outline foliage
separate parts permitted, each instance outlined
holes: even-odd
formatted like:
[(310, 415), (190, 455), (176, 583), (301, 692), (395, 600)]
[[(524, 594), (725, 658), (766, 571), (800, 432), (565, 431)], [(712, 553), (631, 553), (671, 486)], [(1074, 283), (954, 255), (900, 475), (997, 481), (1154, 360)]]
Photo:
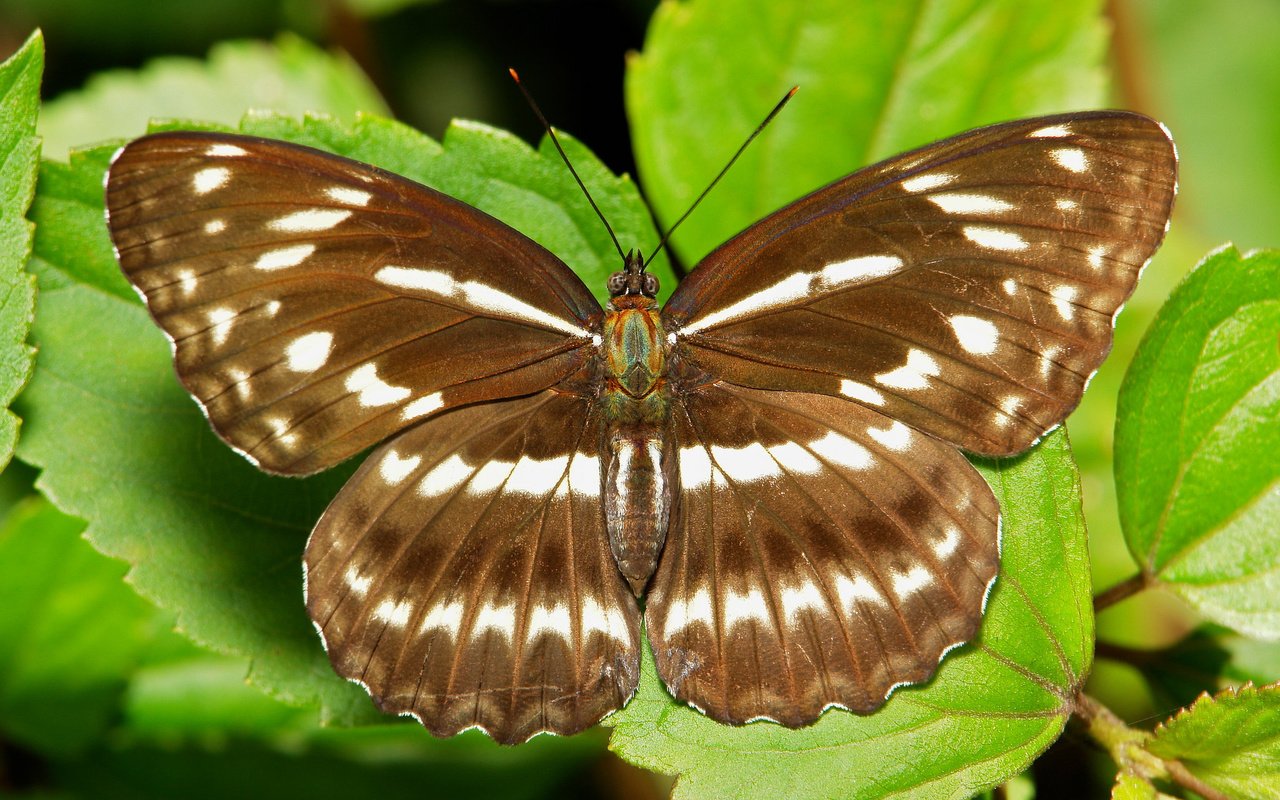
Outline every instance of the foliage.
[[(65, 150), (142, 132), (149, 117), (168, 127), (222, 127), (301, 142), (383, 166), (474, 204), (536, 238), (598, 288), (617, 262), (613, 247), (546, 141), (535, 150), (508, 133), (476, 123), (454, 123), (439, 142), (380, 116), (386, 106), (352, 60), (286, 36), (271, 44), (221, 43), (206, 60), (160, 59), (136, 71), (106, 71), (81, 90), (38, 105), (43, 41), (35, 35), (0, 68), (0, 239), (0, 398), (0, 463), (17, 446), (17, 459), (40, 470), (35, 495), (9, 503), (0, 530), (0, 579), (8, 589), (0, 623), (0, 736), (44, 759), (45, 785), (73, 796), (222, 796), (249, 769), (273, 796), (329, 794), (551, 796), (603, 752), (603, 732), (502, 749), (475, 733), (444, 742), (377, 716), (364, 693), (333, 675), (302, 610), (299, 559), (306, 533), (351, 468), (300, 481), (263, 476), (220, 443), (174, 378), (167, 345), (119, 274), (102, 221), (101, 177), (117, 143)], [(1084, 522), (1076, 463), (1062, 431), (1021, 459), (979, 464), (1006, 513), (1002, 570), (978, 641), (951, 655), (930, 684), (900, 689), (881, 712), (863, 718), (836, 710), (799, 732), (760, 722), (736, 729), (716, 724), (667, 697), (646, 653), (640, 694), (611, 720), (610, 749), (634, 765), (675, 777), (678, 796), (967, 797), (1012, 780), (1010, 795), (1029, 792), (1037, 760), (1074, 716), (1117, 762), (1114, 798), (1193, 790), (1205, 798), (1274, 796), (1280, 789), (1275, 645), (1259, 640), (1280, 638), (1277, 420), (1280, 402), (1280, 254), (1225, 248), (1206, 256), (1164, 303), (1130, 365), (1116, 357), (1090, 393), (1123, 383), (1118, 411), (1087, 409), (1070, 427), (1087, 461), (1105, 458), (1113, 418), (1119, 522), (1139, 574), (1099, 598), (1103, 607), (1126, 594), (1164, 587), (1212, 622), (1179, 640), (1099, 650), (1136, 666), (1156, 695), (1186, 706), (1150, 732), (1128, 726), (1086, 692), (1095, 636)], [(927, 4), (668, 1), (656, 8), (642, 52), (630, 61), (625, 92), (641, 177), (659, 219), (672, 221), (783, 92), (797, 82), (802, 91), (677, 235), (673, 248), (685, 265), (751, 221), (811, 188), (882, 156), (992, 120), (1105, 104), (1107, 28), (1098, 0)], [(658, 236), (635, 187), (568, 136), (564, 144), (624, 244), (649, 248)], [(351, 2), (348, 7), (392, 21), (412, 3)], [(6, 472), (4, 498), (27, 493), (21, 465)], [(37, 166), (36, 110), (53, 159)], [(1207, 153), (1186, 175), (1212, 171)], [(1122, 329), (1117, 355), (1136, 347)], [(1156, 264), (1161, 292), (1173, 278)], [(665, 290), (677, 282), (659, 261)], [(41, 291), (32, 327), (34, 275)]]

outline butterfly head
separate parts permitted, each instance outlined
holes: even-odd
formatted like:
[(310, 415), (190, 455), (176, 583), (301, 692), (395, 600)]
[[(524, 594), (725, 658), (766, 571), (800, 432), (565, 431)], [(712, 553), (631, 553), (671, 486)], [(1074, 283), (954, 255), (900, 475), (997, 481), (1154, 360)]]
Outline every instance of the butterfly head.
[(632, 250), (624, 257), (624, 270), (613, 273), (607, 281), (607, 288), (612, 298), (629, 295), (653, 298), (658, 294), (659, 282), (656, 276), (645, 271), (645, 264), (642, 254), (636, 250)]

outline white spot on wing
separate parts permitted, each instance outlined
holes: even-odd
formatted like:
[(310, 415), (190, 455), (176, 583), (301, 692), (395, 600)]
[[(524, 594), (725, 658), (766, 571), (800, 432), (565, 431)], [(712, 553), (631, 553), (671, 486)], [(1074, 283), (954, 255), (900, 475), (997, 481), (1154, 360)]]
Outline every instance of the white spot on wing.
[(425, 416), (441, 408), (444, 404), (441, 392), (439, 391), (417, 398), (406, 405), (402, 412), (402, 419), (408, 421)]
[(531, 613), (526, 631), (526, 639), (532, 641), (541, 635), (550, 633), (568, 642), (572, 637), (572, 622), (568, 607), (562, 604), (558, 604), (554, 606), (540, 606), (533, 609)]
[(296, 211), (270, 221), (267, 226), (275, 231), (296, 233), (326, 231), (333, 228), (351, 216), (353, 212), (345, 209), (328, 209), (313, 208), (300, 211)]
[(1006, 294), (1011, 296), (1016, 293), (1018, 286), (1017, 282), (1013, 279), (1009, 278), (1002, 281), (1002, 287)]
[(704, 587), (698, 590), (691, 596), (685, 599), (674, 598), (669, 602), (666, 618), (663, 627), (666, 635), (670, 636), (694, 623), (701, 623), (709, 628), (713, 627), (712, 606), (708, 589)]
[(784, 613), (788, 621), (792, 624), (796, 624), (796, 616), (803, 611), (825, 612), (828, 608), (828, 603), (817, 586), (811, 581), (807, 581), (798, 587), (785, 587), (781, 590), (780, 595)]
[(887, 429), (867, 428), (868, 435), (887, 448), (896, 451), (904, 451), (908, 449), (912, 440), (911, 430), (901, 422), (893, 421)]
[(226, 184), (230, 176), (230, 170), (225, 167), (207, 167), (196, 172), (192, 179), (192, 188), (195, 193), (203, 195), (219, 189)]
[(433, 294), (443, 297), (461, 299), (488, 312), (563, 332), (578, 338), (588, 337), (591, 333), (575, 322), (556, 317), (521, 300), (478, 281), (459, 282), (443, 271), (415, 269), (397, 266), (383, 266), (374, 275), (374, 279), (383, 283), (405, 289)]
[(1064, 284), (1053, 288), (1050, 293), (1055, 309), (1065, 322), (1073, 319), (1075, 308), (1073, 302), (1078, 293), (1077, 287)]
[(1064, 212), (1078, 210), (1079, 204), (1075, 200), (1064, 198), (1060, 198), (1055, 201), (1056, 208)]
[(376, 364), (366, 363), (349, 374), (343, 386), (350, 392), (358, 393), (360, 406), (375, 407), (392, 404), (406, 399), (412, 393), (408, 387), (394, 386), (378, 378)]
[(190, 297), (196, 288), (197, 284), (197, 278), (194, 271), (187, 269), (177, 271), (176, 275), (179, 288), (184, 297)]
[(363, 597), (367, 592), (371, 585), (372, 581), (370, 577), (361, 575), (355, 566), (350, 566), (345, 572), (343, 578), (344, 582), (348, 587), (352, 593), (359, 597)]
[(1072, 134), (1066, 124), (1042, 127), (1028, 134), (1028, 138), (1063, 138)]
[(908, 390), (926, 389), (929, 385), (929, 378), (940, 375), (938, 363), (928, 353), (912, 347), (908, 353), (906, 363), (896, 369), (875, 375), (875, 380), (886, 387)]
[(860, 382), (848, 379), (842, 379), (839, 390), (841, 394), (856, 400), (866, 403), (879, 406), (884, 404), (885, 400), (884, 396), (874, 388)]
[(926, 173), (902, 181), (900, 185), (905, 192), (915, 193), (925, 191), (947, 185), (956, 179), (953, 174), (945, 173)]
[(457, 454), (453, 454), (435, 466), (424, 476), (419, 484), (418, 491), (422, 496), (433, 497), (442, 495), (452, 490), (463, 483), (475, 472), (475, 468), (463, 461)]
[(578, 452), (572, 456), (569, 466), (569, 476), (568, 485), (573, 493), (580, 496), (594, 498), (599, 496), (601, 488), (600, 464), (597, 456)]
[(679, 452), (679, 467), (681, 488), (685, 490), (697, 489), (710, 484), (712, 476), (712, 466), (710, 458), (706, 450), (700, 444), (688, 447), (681, 448)]
[(592, 598), (588, 597), (583, 600), (582, 611), (582, 634), (584, 639), (592, 632), (598, 632), (610, 637), (624, 644), (630, 644), (631, 636), (626, 617), (621, 610), (611, 604), (606, 607)]
[(838, 290), (892, 274), (903, 267), (903, 259), (888, 255), (871, 255), (829, 263), (819, 270), (811, 272), (797, 272), (742, 299), (693, 321), (684, 327), (681, 333), (691, 334), (727, 321), (747, 317), (797, 301), (813, 298), (816, 294)]
[(942, 193), (928, 196), (929, 201), (946, 213), (957, 214), (988, 214), (999, 213), (1011, 210), (1014, 206), (1008, 202), (994, 196), (971, 193)]
[(1092, 268), (1096, 270), (1101, 270), (1103, 266), (1103, 260), (1107, 253), (1109, 248), (1105, 245), (1099, 244), (1089, 248), (1087, 252), (1087, 261)]
[(873, 458), (870, 452), (860, 444), (834, 431), (830, 431), (822, 438), (809, 443), (808, 447), (814, 452), (826, 460), (855, 469), (866, 469), (873, 465)]
[(967, 225), (962, 228), (963, 235), (972, 242), (987, 249), (1007, 251), (1018, 251), (1028, 248), (1028, 243), (1021, 236), (1011, 231), (985, 226)]
[(1088, 167), (1087, 157), (1082, 149), (1064, 147), (1050, 151), (1051, 158), (1060, 166), (1072, 172), (1080, 173), (1086, 171)]
[(934, 551), (938, 558), (944, 560), (948, 558), (955, 552), (959, 545), (961, 537), (961, 533), (958, 527), (951, 525), (946, 530), (942, 539), (933, 544)]
[(220, 233), (226, 229), (226, 225), (225, 221), (219, 218), (215, 218), (205, 223), (203, 229), (206, 234), (212, 235)]
[(301, 244), (270, 250), (262, 253), (254, 263), (256, 269), (268, 271), (295, 266), (301, 263), (312, 255), (316, 249), (315, 244)]
[(366, 191), (344, 186), (334, 186), (326, 190), (326, 195), (331, 199), (337, 202), (358, 206), (364, 206), (368, 204), (372, 197), (371, 193)]
[(563, 455), (542, 460), (523, 456), (515, 463), (505, 486), (505, 490), (537, 497), (542, 497), (549, 493), (564, 478), (569, 456)]
[(729, 479), (741, 482), (752, 482), (777, 477), (782, 475), (777, 463), (761, 443), (754, 442), (740, 448), (731, 448), (713, 444), (710, 449), (717, 466)]
[(425, 616), (419, 630), (420, 634), (437, 629), (445, 629), (451, 636), (456, 637), (460, 626), (463, 614), (463, 606), (461, 602), (439, 603), (432, 607)]
[(854, 613), (854, 604), (859, 601), (863, 601), (878, 605), (886, 605), (886, 600), (877, 588), (866, 578), (860, 575), (851, 579), (844, 575), (839, 575), (836, 580), (835, 585), (837, 595), (841, 604), (848, 613)]
[(491, 603), (488, 603), (477, 612), (474, 623), (474, 630), (476, 634), (489, 630), (494, 630), (504, 636), (508, 641), (512, 639), (515, 627), (514, 604), (498, 606)]
[(412, 609), (412, 604), (406, 600), (395, 602), (388, 600), (384, 600), (374, 609), (373, 616), (390, 626), (401, 627), (407, 625)]
[(324, 365), (330, 356), (334, 336), (328, 332), (314, 332), (300, 336), (285, 348), (285, 352), (287, 367), (296, 372), (312, 372)]
[(243, 148), (237, 145), (226, 143), (217, 143), (209, 146), (204, 152), (207, 157), (235, 157), (248, 155), (248, 152)]
[(916, 565), (906, 573), (893, 575), (892, 582), (893, 590), (900, 600), (904, 600), (911, 595), (916, 593), (933, 582), (933, 576), (921, 565)]
[(421, 457), (416, 455), (403, 458), (396, 451), (391, 450), (384, 457), (379, 466), (379, 472), (383, 479), (389, 483), (398, 484), (414, 471), (421, 461)]
[(769, 453), (782, 467), (791, 472), (809, 475), (818, 473), (822, 468), (822, 464), (805, 448), (794, 442), (787, 442), (780, 444), (767, 447)]
[(230, 334), (232, 325), (237, 315), (233, 309), (225, 307), (218, 307), (207, 312), (207, 318), (210, 324), (210, 334), (216, 346), (221, 346), (225, 344)]
[(747, 622), (752, 620), (767, 624), (770, 620), (769, 609), (761, 592), (754, 588), (744, 594), (739, 594), (730, 588), (725, 591), (723, 608), (724, 626), (725, 630), (729, 631), (740, 622)]
[(970, 353), (982, 355), (988, 355), (995, 352), (999, 340), (998, 330), (995, 324), (988, 320), (973, 316), (956, 314), (950, 317), (948, 321), (952, 328), (961, 347)]

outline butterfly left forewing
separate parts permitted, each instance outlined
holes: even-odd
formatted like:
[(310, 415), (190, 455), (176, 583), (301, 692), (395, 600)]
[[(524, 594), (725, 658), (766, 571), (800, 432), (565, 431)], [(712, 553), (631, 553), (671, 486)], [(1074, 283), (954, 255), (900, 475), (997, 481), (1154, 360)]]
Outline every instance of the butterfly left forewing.
[(677, 289), (664, 313), (680, 356), (715, 377), (744, 386), (817, 392), (846, 397), (976, 453), (998, 455), (1020, 452), (1067, 416), (1111, 346), (1113, 319), (1166, 230), (1175, 190), (1176, 156), (1167, 132), (1155, 121), (1127, 112), (1094, 112), (1021, 120), (971, 131), (861, 170), (790, 205), (752, 226), (708, 256)]
[(579, 368), (588, 356), (599, 305), (569, 268), (532, 240), (472, 207), (401, 177), (317, 150), (275, 141), (227, 134), (176, 132), (146, 136), (129, 144), (114, 158), (105, 187), (109, 227), (123, 270), (173, 344), (178, 375), (224, 439), (267, 471), (301, 475), (325, 468), (432, 414), (470, 402), (521, 395), (545, 388)]
[(544, 731), (567, 735), (585, 729), (625, 703), (638, 684), (639, 611), (612, 558), (600, 513), (599, 413), (590, 399), (548, 390), (526, 398), (453, 410), (397, 436), (372, 453), (319, 521), (306, 549), (307, 606), (338, 673), (363, 684), (383, 710), (414, 715), (435, 735), (452, 735), (471, 727), (482, 728), (500, 742), (516, 743)]
[(880, 707), (894, 686), (928, 679), (944, 652), (974, 636), (998, 562), (998, 506), (988, 486), (958, 450), (871, 410), (837, 398), (812, 394), (762, 391), (722, 385), (705, 387), (686, 395), (673, 412), (679, 472), (679, 509), (646, 601), (646, 623), (660, 676), (675, 695), (722, 722), (741, 723), (765, 717), (794, 727), (812, 722), (830, 705), (865, 712)]

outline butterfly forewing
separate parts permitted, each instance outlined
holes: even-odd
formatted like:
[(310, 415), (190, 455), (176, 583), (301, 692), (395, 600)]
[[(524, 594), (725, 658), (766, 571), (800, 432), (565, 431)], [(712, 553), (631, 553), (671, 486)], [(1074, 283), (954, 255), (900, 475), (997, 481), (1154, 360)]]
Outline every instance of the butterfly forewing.
[(364, 684), (384, 710), (416, 715), (431, 732), (447, 736), (477, 725), (502, 742), (519, 742), (542, 730), (566, 734), (581, 730), (626, 703), (638, 681), (639, 611), (614, 562), (603, 528), (598, 442), (599, 412), (588, 399), (547, 391), (526, 398), (456, 410), (398, 436), (371, 454), (320, 520), (308, 544), (305, 559), (309, 609), (338, 673)]
[(675, 695), (722, 722), (740, 723), (764, 717), (792, 726), (807, 724), (832, 704), (866, 713), (882, 704), (893, 686), (927, 679), (945, 652), (974, 635), (998, 559), (998, 505), (984, 480), (956, 449), (867, 408), (823, 395), (771, 392), (724, 386), (708, 388), (686, 397), (675, 413), (682, 501), (646, 604), (646, 622), (659, 673)]
[(743, 232), (708, 256), (677, 289), (664, 313), (685, 358), (717, 377), (744, 386), (818, 392), (847, 397), (977, 454), (1020, 452), (1067, 416), (1111, 346), (1113, 316), (1132, 291), (1140, 270), (1163, 238), (1175, 190), (1176, 154), (1164, 128), (1143, 116), (1122, 112), (1097, 112), (1025, 120), (979, 129), (867, 168), (803, 198)]
[(531, 240), (479, 211), (425, 187), (366, 165), (287, 143), (224, 134), (168, 133), (137, 139), (116, 156), (108, 176), (106, 199), (111, 232), (124, 271), (173, 342), (178, 373), (222, 437), (270, 472), (304, 474), (325, 468), (436, 412), (470, 402), (526, 394), (549, 386), (580, 367), (589, 353), (591, 324), (601, 311), (590, 293), (565, 265)]

